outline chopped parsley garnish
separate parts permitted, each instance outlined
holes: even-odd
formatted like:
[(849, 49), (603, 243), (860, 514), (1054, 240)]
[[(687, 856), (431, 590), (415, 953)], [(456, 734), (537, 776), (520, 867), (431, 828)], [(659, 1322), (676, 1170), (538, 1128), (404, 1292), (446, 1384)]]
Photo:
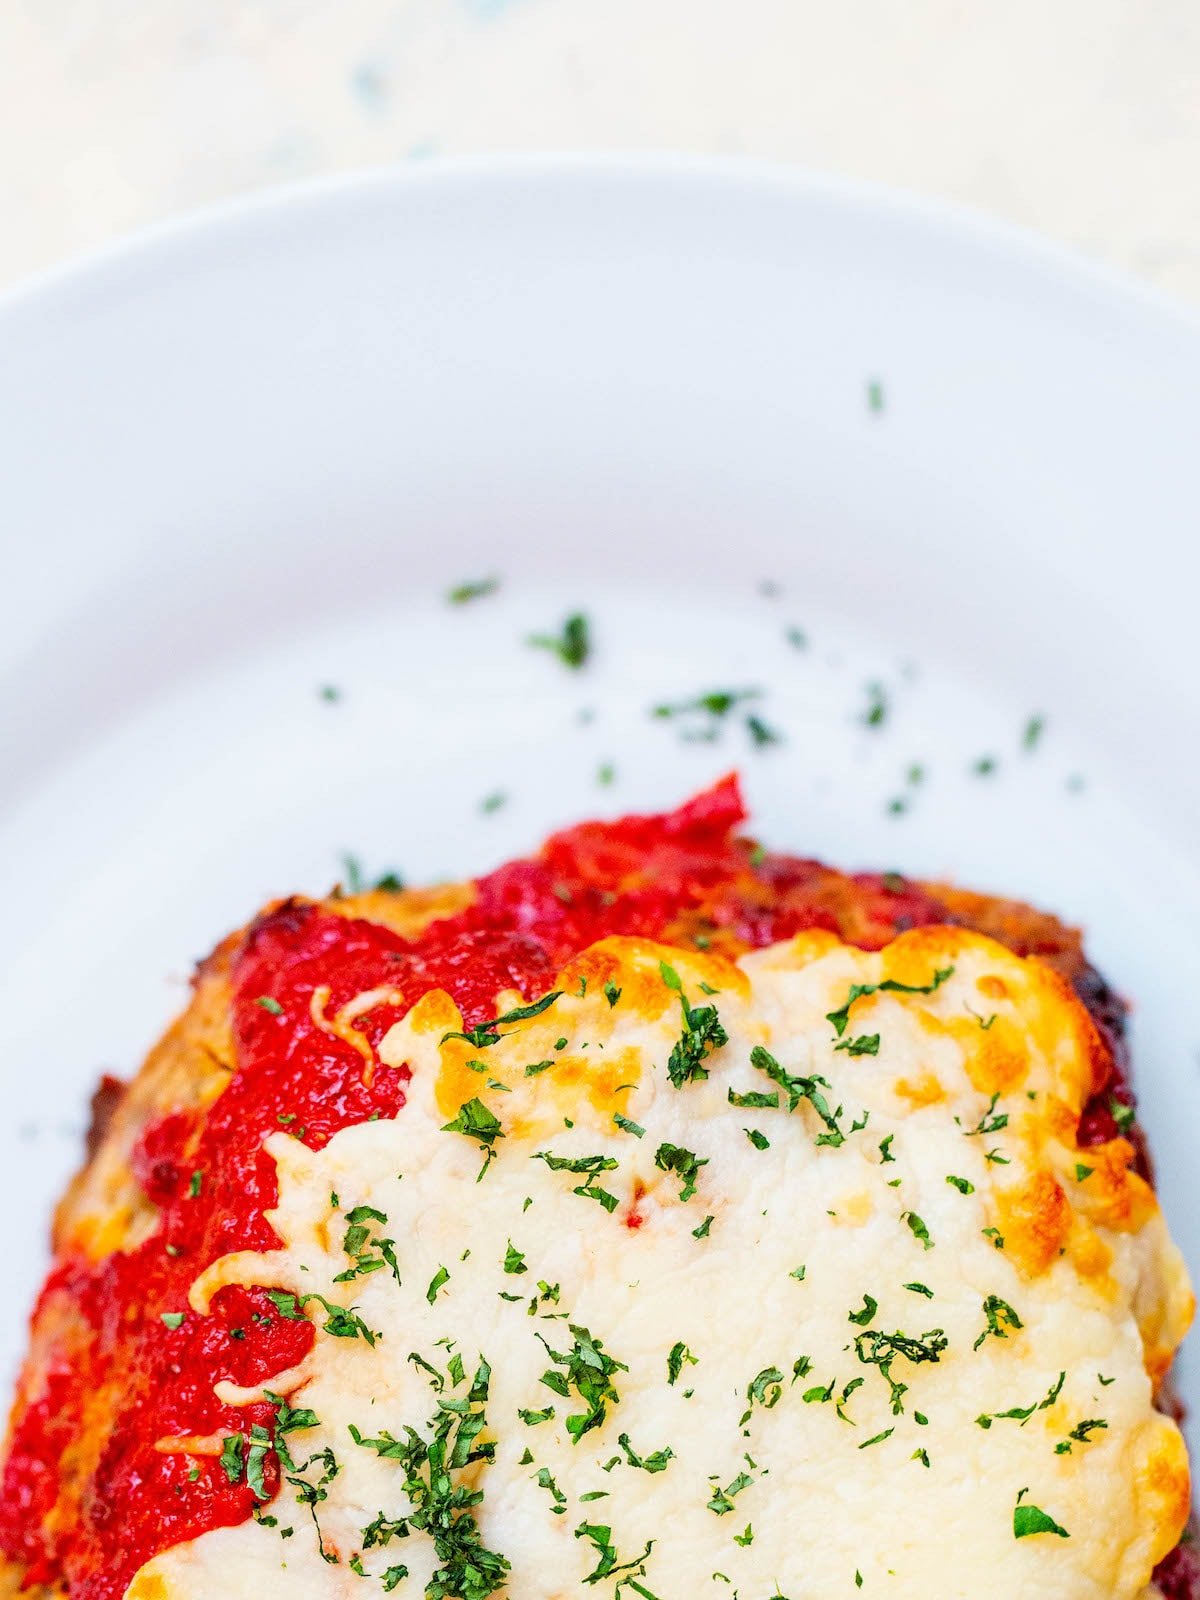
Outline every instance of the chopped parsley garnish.
[(988, 1295), (983, 1304), (986, 1326), (974, 1343), (973, 1350), (978, 1350), (989, 1336), (1006, 1339), (1010, 1330), (1019, 1330), (1024, 1326), (1021, 1319), (1014, 1309), (1005, 1300), (995, 1295)]
[(656, 1474), (665, 1470), (670, 1460), (674, 1459), (674, 1451), (668, 1446), (643, 1457), (633, 1450), (627, 1433), (623, 1433), (618, 1437), (618, 1442), (625, 1453), (628, 1464), (651, 1474)]
[(226, 1437), (223, 1442), (219, 1460), (230, 1484), (236, 1484), (242, 1481), (244, 1474), (244, 1460), (245, 1436), (237, 1432)]
[(762, 748), (782, 742), (782, 735), (755, 713), (748, 713), (744, 719), (745, 727), (750, 736), (752, 744), (757, 748)]
[(890, 1387), (893, 1414), (903, 1413), (903, 1396), (907, 1391), (907, 1385), (892, 1377), (892, 1368), (896, 1360), (901, 1357), (913, 1364), (938, 1362), (949, 1344), (943, 1329), (933, 1329), (916, 1338), (900, 1332), (886, 1333), (880, 1330), (867, 1330), (857, 1335), (854, 1342), (857, 1357), (863, 1364), (877, 1366)]
[(615, 1007), (621, 996), (622, 991), (610, 980), (604, 984), (603, 992), (611, 1009)]
[(412, 1509), (391, 1526), (401, 1538), (411, 1529), (429, 1535), (439, 1564), (425, 1590), (428, 1600), (486, 1600), (504, 1585), (511, 1565), (504, 1556), (485, 1547), (473, 1510), (484, 1498), (483, 1490), (454, 1476), (478, 1462), (493, 1460), (495, 1444), (477, 1442), (486, 1425), (484, 1406), (488, 1398), (491, 1370), (482, 1358), (466, 1399), (438, 1399), (436, 1413), (427, 1426), (433, 1436), (426, 1438), (409, 1426), (402, 1441), (385, 1432), (375, 1439), (365, 1438), (353, 1424), (349, 1428), (355, 1443), (401, 1465), (404, 1475), (403, 1489)]
[(551, 1495), (555, 1503), (552, 1509), (555, 1515), (565, 1514), (567, 1499), (558, 1486), (549, 1469), (543, 1466), (539, 1468), (533, 1480), (542, 1488), (547, 1490)]
[(572, 1389), (584, 1403), (585, 1410), (567, 1416), (564, 1423), (575, 1445), (588, 1432), (602, 1424), (607, 1414), (607, 1402), (618, 1404), (620, 1397), (612, 1383), (613, 1374), (629, 1369), (605, 1351), (601, 1340), (593, 1337), (585, 1327), (569, 1323), (569, 1330), (574, 1339), (573, 1349), (565, 1352), (555, 1351), (539, 1333), (538, 1337), (555, 1366), (542, 1375), (541, 1382), (564, 1399), (571, 1399)]
[(618, 1164), (615, 1158), (599, 1155), (576, 1158), (557, 1157), (550, 1152), (542, 1151), (534, 1154), (530, 1159), (543, 1160), (552, 1171), (562, 1171), (585, 1176), (585, 1182), (572, 1190), (575, 1194), (597, 1201), (610, 1213), (615, 1210), (618, 1203), (617, 1197), (596, 1183), (598, 1173), (616, 1169)]
[(825, 1127), (825, 1131), (816, 1140), (816, 1144), (837, 1147), (844, 1143), (845, 1135), (838, 1122), (836, 1113), (831, 1110), (821, 1091), (830, 1087), (826, 1079), (817, 1075), (808, 1076), (792, 1075), (763, 1046), (755, 1046), (751, 1052), (751, 1064), (779, 1084), (788, 1097), (788, 1110), (793, 1113), (802, 1100), (807, 1100)]
[(580, 670), (590, 657), (592, 647), (588, 617), (581, 613), (574, 613), (566, 618), (558, 634), (540, 634), (529, 636), (528, 643), (535, 648), (544, 649), (556, 655), (563, 665), (573, 670)]
[(297, 1294), (293, 1292), (267, 1289), (267, 1296), (286, 1320), (306, 1320), (302, 1309), (309, 1303), (315, 1301), (326, 1311), (326, 1319), (321, 1328), (332, 1337), (349, 1338), (362, 1337), (369, 1346), (373, 1348), (379, 1335), (369, 1329), (353, 1307), (345, 1308), (335, 1305), (316, 1292)]
[(1035, 1505), (1024, 1501), (1023, 1496), (1028, 1493), (1028, 1489), (1022, 1489), (1019, 1494), (1013, 1515), (1013, 1536), (1018, 1539), (1044, 1533), (1052, 1534), (1064, 1538), (1070, 1537), (1067, 1531), (1043, 1510)]
[(463, 1105), (454, 1119), (443, 1126), (441, 1131), (455, 1132), (480, 1143), (484, 1150), (484, 1160), (476, 1181), (481, 1180), (496, 1152), (494, 1148), (496, 1140), (505, 1137), (500, 1121), (490, 1109), (477, 1098), (472, 1098)]
[(866, 686), (868, 702), (860, 717), (862, 724), (871, 729), (877, 729), (885, 723), (888, 712), (888, 699), (883, 685), (877, 681), (873, 681)]
[(352, 1259), (352, 1266), (334, 1277), (335, 1282), (352, 1281), (355, 1277), (368, 1275), (385, 1268), (391, 1271), (398, 1285), (401, 1281), (394, 1239), (374, 1234), (367, 1224), (371, 1222), (386, 1223), (388, 1219), (385, 1213), (366, 1205), (361, 1205), (346, 1214), (347, 1227), (342, 1244), (343, 1252)]
[(341, 858), (346, 881), (346, 890), (352, 895), (358, 895), (370, 890), (379, 891), (398, 891), (404, 888), (403, 878), (393, 870), (388, 870), (372, 881), (368, 878), (358, 857), (350, 853), (344, 853)]
[(673, 1086), (678, 1089), (688, 1082), (706, 1079), (709, 1074), (703, 1063), (712, 1051), (728, 1043), (728, 1037), (714, 1005), (691, 1007), (684, 993), (679, 975), (667, 962), (660, 962), (660, 973), (665, 984), (679, 995), (683, 1019), (683, 1030), (680, 1038), (672, 1048), (668, 1061), (668, 1076)]
[(1007, 1127), (1009, 1120), (1008, 1113), (996, 1113), (995, 1108), (999, 1098), (999, 1093), (992, 1093), (987, 1110), (981, 1117), (979, 1123), (972, 1129), (966, 1130), (967, 1136), (977, 1136), (986, 1135), (998, 1132)]
[(706, 1506), (717, 1515), (724, 1515), (734, 1510), (734, 1497), (752, 1484), (754, 1480), (743, 1470), (722, 1490), (719, 1486), (719, 1480), (709, 1480), (713, 1491), (712, 1496)]
[(728, 1104), (740, 1108), (765, 1109), (777, 1109), (780, 1103), (779, 1094), (775, 1092), (752, 1091), (740, 1094), (730, 1087), (727, 1092)]
[(1109, 1110), (1120, 1133), (1127, 1134), (1134, 1125), (1136, 1118), (1136, 1112), (1134, 1107), (1119, 1101), (1114, 1095), (1109, 1102)]
[(670, 1143), (662, 1143), (655, 1153), (655, 1167), (665, 1172), (673, 1173), (681, 1179), (680, 1200), (686, 1202), (696, 1193), (699, 1169), (709, 1163), (708, 1158), (698, 1158), (694, 1152)]
[(697, 1239), (705, 1238), (709, 1235), (712, 1223), (715, 1220), (713, 1215), (708, 1215), (698, 1227), (692, 1231), (692, 1236)]
[(290, 1434), (318, 1427), (319, 1420), (315, 1412), (308, 1408), (296, 1408), (291, 1406), (286, 1399), (264, 1389), (265, 1398), (275, 1408), (274, 1447), (282, 1467), (288, 1472), (296, 1469), (286, 1440)]
[(739, 1420), (739, 1426), (743, 1426), (750, 1418), (755, 1404), (767, 1410), (773, 1409), (781, 1398), (784, 1375), (779, 1368), (773, 1366), (763, 1369), (751, 1382), (746, 1390), (747, 1408)]
[(668, 1382), (673, 1387), (681, 1374), (684, 1363), (695, 1365), (699, 1361), (681, 1340), (671, 1347), (667, 1360)]
[(923, 985), (909, 985), (890, 978), (877, 984), (852, 984), (846, 1001), (842, 1007), (826, 1015), (826, 1019), (832, 1024), (838, 1038), (843, 1037), (849, 1022), (850, 1011), (856, 1000), (881, 992), (915, 994), (931, 994), (950, 978), (955, 970), (953, 966), (936, 969), (930, 983)]
[(284, 1009), (278, 1000), (266, 995), (261, 995), (255, 998), (254, 1004), (276, 1017), (282, 1015)]
[(185, 1319), (185, 1313), (181, 1312), (163, 1312), (160, 1319), (167, 1328), (173, 1331), (177, 1330), (183, 1323)]
[(592, 1543), (598, 1555), (597, 1566), (582, 1580), (590, 1585), (620, 1574), (626, 1575), (618, 1579), (613, 1592), (617, 1595), (626, 1586), (645, 1597), (656, 1600), (645, 1587), (635, 1581), (636, 1577), (645, 1573), (645, 1563), (653, 1548), (653, 1540), (649, 1541), (643, 1551), (631, 1560), (621, 1562), (612, 1540), (611, 1526), (583, 1522), (573, 1531), (576, 1539), (585, 1538)]
[(878, 1301), (869, 1294), (864, 1294), (864, 1305), (859, 1311), (848, 1313), (848, 1321), (862, 1327), (867, 1326), (873, 1318), (878, 1308)]
[(442, 1036), (441, 1044), (453, 1039), (461, 1039), (477, 1048), (486, 1048), (498, 1043), (502, 1036), (499, 1031), (503, 1027), (533, 1018), (543, 1013), (561, 996), (562, 991), (551, 991), (529, 1005), (518, 1007), (468, 1030), (460, 1032), (451, 1031)]
[[(698, 694), (688, 701), (677, 701), (653, 707), (652, 717), (664, 718), (677, 717), (682, 721), (682, 738), (697, 744), (715, 744), (729, 715), (762, 695), (762, 690), (710, 690), (705, 694)], [(745, 718), (747, 731), (755, 744), (771, 744), (776, 737), (764, 721), (747, 713)], [(759, 738), (763, 732), (767, 738)]]
[(1055, 1454), (1070, 1454), (1075, 1443), (1084, 1444), (1090, 1442), (1090, 1436), (1093, 1432), (1108, 1429), (1108, 1423), (1103, 1419), (1087, 1419), (1077, 1424), (1066, 1437), (1055, 1446)]
[(880, 1034), (862, 1035), (848, 1039), (844, 1039), (835, 1046), (835, 1051), (845, 1051), (852, 1057), (860, 1057), (866, 1055), (878, 1055), (880, 1043)]
[(906, 1210), (901, 1213), (902, 1218), (907, 1224), (914, 1237), (922, 1244), (923, 1249), (928, 1250), (933, 1249), (933, 1242), (929, 1234), (928, 1229), (922, 1218), (910, 1210)]
[(982, 1414), (975, 1419), (978, 1426), (988, 1431), (995, 1420), (1017, 1420), (1022, 1426), (1038, 1411), (1048, 1410), (1057, 1400), (1064, 1386), (1066, 1377), (1065, 1371), (1060, 1371), (1057, 1378), (1044, 1398), (1040, 1401), (1026, 1407), (1015, 1407), (1005, 1411), (989, 1414)]
[(857, 1446), (860, 1451), (882, 1442), (891, 1437), (895, 1430), (894, 1425), (864, 1441)]
[(613, 1113), (612, 1119), (615, 1125), (621, 1129), (632, 1134), (639, 1139), (644, 1137), (646, 1131), (644, 1127), (619, 1113)]
[(756, 1129), (751, 1129), (747, 1128), (743, 1130), (751, 1144), (757, 1149), (761, 1151), (770, 1148), (770, 1142), (762, 1132)]
[(974, 1184), (970, 1180), (957, 1176), (948, 1174), (946, 1177), (946, 1183), (956, 1188), (962, 1195), (969, 1195), (973, 1193), (975, 1188)]
[(492, 576), (481, 579), (463, 581), (453, 586), (447, 593), (447, 601), (454, 605), (462, 605), (474, 600), (491, 595), (499, 589), (500, 581), (497, 577)]
[(526, 1273), (528, 1269), (525, 1263), (525, 1255), (514, 1247), (511, 1240), (509, 1240), (503, 1265), (504, 1274), (517, 1275)]

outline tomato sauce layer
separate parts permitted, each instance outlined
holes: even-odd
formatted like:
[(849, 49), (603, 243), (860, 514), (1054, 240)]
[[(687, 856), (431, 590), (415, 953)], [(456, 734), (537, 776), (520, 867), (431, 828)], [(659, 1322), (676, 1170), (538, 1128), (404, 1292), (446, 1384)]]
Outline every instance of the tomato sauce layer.
[[(283, 1315), (265, 1291), (224, 1288), (203, 1317), (188, 1311), (188, 1289), (199, 1273), (227, 1251), (270, 1249), (277, 1242), (265, 1215), (277, 1198), (274, 1163), (261, 1149), (266, 1136), (284, 1129), (316, 1150), (344, 1127), (402, 1110), (407, 1073), (384, 1066), (365, 1074), (363, 1053), (320, 1023), (367, 990), (388, 995), (354, 1023), (372, 1046), (424, 991), (448, 990), (471, 1026), (492, 1016), (501, 990), (536, 997), (567, 959), (603, 935), (628, 934), (737, 954), (811, 928), (825, 928), (862, 947), (877, 948), (908, 927), (954, 920), (935, 892), (893, 874), (844, 875), (811, 861), (764, 852), (734, 831), (745, 815), (732, 777), (670, 814), (580, 825), (551, 838), (536, 858), (508, 864), (478, 881), (472, 904), (410, 939), (309, 903), (289, 902), (263, 915), (245, 934), (233, 962), (234, 1072), (206, 1112), (182, 1109), (147, 1126), (134, 1153), (134, 1170), (158, 1217), (144, 1242), (97, 1262), (65, 1256), (54, 1264), (35, 1313), (35, 1387), (17, 1403), (3, 1479), (0, 1550), (27, 1565), (29, 1583), (64, 1584), (78, 1600), (119, 1600), (137, 1568), (166, 1548), (250, 1516), (257, 1501), (243, 1474), (226, 1472), (219, 1453), (227, 1437), (273, 1426), (272, 1404), (224, 1405), (213, 1391), (219, 1379), (254, 1387), (301, 1361), (313, 1338), (310, 1323)], [(1126, 1099), (1120, 1006), (1066, 939), (1061, 950), (1037, 950), (1067, 969), (1114, 1050), (1114, 1077), (1085, 1113), (1085, 1133), (1095, 1141), (1112, 1136), (1111, 1091)], [(262, 1466), (265, 1491), (278, 1487), (279, 1462), (269, 1451)]]

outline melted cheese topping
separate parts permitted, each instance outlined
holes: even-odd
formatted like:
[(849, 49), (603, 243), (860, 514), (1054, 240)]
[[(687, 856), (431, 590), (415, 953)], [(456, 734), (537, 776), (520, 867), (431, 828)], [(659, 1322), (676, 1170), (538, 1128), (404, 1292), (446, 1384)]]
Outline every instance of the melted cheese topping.
[[(1102, 1061), (1088, 1016), (1056, 976), (975, 934), (944, 928), (909, 933), (874, 954), (817, 933), (729, 962), (626, 938), (601, 941), (565, 971), (548, 1006), (470, 1037), (445, 994), (427, 994), (382, 1042), (381, 1060), (412, 1067), (410, 1100), (396, 1118), (345, 1129), (316, 1154), (283, 1133), (266, 1142), (279, 1167), (278, 1250), (223, 1258), (194, 1284), (192, 1316), (226, 1283), (261, 1284), (299, 1295), (318, 1332), (310, 1361), (267, 1387), (310, 1414), (285, 1439), (312, 1506), (287, 1484), (257, 1522), (212, 1532), (154, 1559), (132, 1582), (129, 1600), (199, 1600), (285, 1592), (296, 1600), (377, 1592), (548, 1600), (587, 1595), (808, 1600), (854, 1596), (1134, 1600), (1186, 1521), (1189, 1473), (1178, 1428), (1153, 1409), (1153, 1391), (1192, 1315), (1186, 1271), (1124, 1142), (1077, 1151), (1073, 1129)], [(424, 1458), (440, 1416), (449, 1466), (440, 1478)], [(464, 1586), (462, 1553), (475, 1547), (483, 1576)], [(435, 1542), (437, 1516), (459, 1527)]]

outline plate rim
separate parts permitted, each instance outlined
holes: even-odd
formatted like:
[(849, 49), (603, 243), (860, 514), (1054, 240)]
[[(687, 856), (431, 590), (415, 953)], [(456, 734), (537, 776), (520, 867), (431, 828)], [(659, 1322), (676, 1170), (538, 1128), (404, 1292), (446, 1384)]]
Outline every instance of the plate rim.
[(1200, 309), (1157, 285), (1033, 229), (970, 205), (899, 186), (811, 167), (755, 158), (664, 151), (622, 152), (566, 150), (549, 152), (504, 152), (438, 156), (371, 166), (270, 185), (189, 209), (135, 229), (43, 268), (0, 291), (0, 338), (18, 331), (22, 318), (63, 311), (98, 288), (228, 237), (273, 228), (284, 219), (346, 205), (370, 204), (383, 195), (404, 199), (420, 191), (465, 188), (599, 183), (639, 190), (657, 188), (726, 190), (789, 204), (815, 202), (851, 215), (966, 244), (1059, 287), (1091, 292), (1114, 312), (1132, 313), (1200, 338)]

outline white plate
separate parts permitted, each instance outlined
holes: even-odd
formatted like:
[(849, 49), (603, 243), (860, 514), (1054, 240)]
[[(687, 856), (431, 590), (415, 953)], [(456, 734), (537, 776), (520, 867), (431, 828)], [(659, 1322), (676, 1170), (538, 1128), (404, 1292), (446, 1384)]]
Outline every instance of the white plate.
[[(271, 894), (328, 886), (344, 850), (418, 878), (480, 870), (583, 814), (668, 805), (736, 762), (764, 839), (781, 848), (955, 878), (1030, 898), (1088, 925), (1094, 957), (1136, 1003), (1136, 1061), (1169, 1212), (1195, 1268), (1200, 1262), (1194, 1139), (1200, 1123), (1200, 856), (1196, 597), (1200, 582), (1200, 332), (1173, 309), (1026, 238), (892, 197), (756, 169), (570, 162), (438, 167), (299, 191), (168, 230), (26, 291), (0, 313), (0, 518), (3, 564), (0, 1017), (6, 1115), (0, 1130), (0, 1212), (9, 1218), (0, 1359), (13, 1363), (43, 1254), (42, 1216), (76, 1156), (84, 1099), (100, 1068), (128, 1072), (182, 996), (190, 961)], [(719, 744), (688, 743), (647, 708), (711, 688), (762, 686), (762, 714), (787, 743), (755, 751), (736, 722)], [(576, 675), (524, 641), (580, 608), (594, 621), (595, 661)], [(500, 594), (457, 609), (442, 598), (453, 581), (497, 573)], [(862, 725), (870, 680), (889, 692), (884, 726)], [(1047, 729), (1032, 753), (1020, 737), (1035, 712)], [(479, 802), (499, 789), (512, 799), (486, 816)]]

